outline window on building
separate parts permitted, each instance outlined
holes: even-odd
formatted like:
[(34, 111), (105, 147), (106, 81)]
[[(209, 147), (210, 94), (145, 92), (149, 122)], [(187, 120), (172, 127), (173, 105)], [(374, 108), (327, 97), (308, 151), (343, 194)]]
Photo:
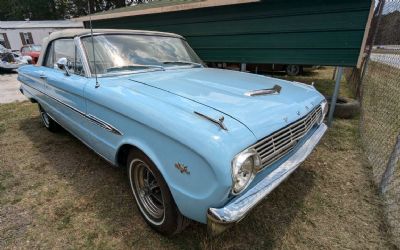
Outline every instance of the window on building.
[(11, 49), (9, 41), (7, 37), (7, 34), (5, 33), (0, 33), (0, 44), (4, 47), (10, 49)]
[(33, 38), (31, 32), (20, 32), (20, 37), (23, 45), (30, 44), (34, 44)]

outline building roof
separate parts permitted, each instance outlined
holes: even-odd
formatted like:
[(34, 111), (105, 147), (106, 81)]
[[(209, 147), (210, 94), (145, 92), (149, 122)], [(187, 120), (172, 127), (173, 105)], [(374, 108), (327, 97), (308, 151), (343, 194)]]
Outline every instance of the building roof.
[(36, 28), (80, 28), (84, 27), (81, 21), (69, 20), (47, 20), (43, 21), (0, 21), (0, 29), (17, 29)]
[[(93, 29), (93, 34), (105, 33), (110, 34), (131, 34), (146, 35), (167, 36), (182, 38), (182, 36), (172, 33), (161, 32), (155, 31), (137, 30), (115, 29)], [(74, 37), (79, 36), (90, 35), (92, 30), (88, 29), (64, 29), (64, 30), (53, 32), (49, 35), (48, 40), (49, 41), (65, 37)]]
[[(202, 8), (222, 6), (255, 2), (259, 2), (261, 0), (155, 0), (146, 4), (137, 4), (137, 5), (119, 8), (90, 15), (91, 20), (97, 20), (139, 15), (143, 15), (159, 13), (171, 12)], [(90, 16), (85, 16), (73, 19), (79, 21), (88, 21)]]

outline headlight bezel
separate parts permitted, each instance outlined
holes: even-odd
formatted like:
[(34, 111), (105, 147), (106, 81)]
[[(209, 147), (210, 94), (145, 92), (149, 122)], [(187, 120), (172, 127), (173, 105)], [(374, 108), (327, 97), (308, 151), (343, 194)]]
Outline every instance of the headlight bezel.
[[(234, 196), (239, 194), (248, 187), (253, 180), (257, 172), (260, 170), (261, 166), (261, 159), (259, 155), (255, 149), (253, 148), (249, 148), (237, 154), (234, 158), (233, 158), (231, 166), (232, 180), (232, 185), (231, 192)], [(238, 175), (242, 172), (238, 172), (244, 167), (244, 163), (250, 159), (252, 160), (252, 164), (251, 171), (248, 173), (249, 175), (244, 184), (243, 183), (241, 186), (237, 180), (241, 177)]]
[(320, 103), (321, 109), (321, 115), (318, 121), (318, 125), (322, 124), (326, 115), (327, 115), (329, 107), (328, 103), (326, 99), (325, 99)]
[[(231, 195), (238, 195), (248, 187), (255, 177), (258, 172), (262, 169), (262, 162), (260, 156), (254, 148), (251, 147), (244, 150), (238, 154), (234, 157), (231, 163), (231, 174), (232, 180)], [(243, 165), (250, 156), (253, 160), (253, 165), (249, 176), (244, 184), (238, 188), (234, 186), (237, 184), (237, 180), (239, 172), (243, 166)], [(329, 105), (326, 99), (323, 99), (321, 103), (319, 104), (321, 108), (321, 114), (319, 119), (317, 123), (319, 125), (323, 123), (324, 119), (328, 112)]]

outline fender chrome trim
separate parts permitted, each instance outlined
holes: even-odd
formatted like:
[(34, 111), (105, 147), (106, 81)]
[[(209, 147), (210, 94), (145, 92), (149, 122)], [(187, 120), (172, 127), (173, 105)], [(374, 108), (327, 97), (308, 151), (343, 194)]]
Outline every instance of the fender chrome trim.
[(224, 130), (228, 130), (224, 123), (223, 124), (224, 120), (224, 116), (222, 116), (217, 120), (212, 118), (208, 116), (203, 114), (196, 111), (194, 111), (195, 114), (208, 120), (216, 124), (222, 129)]
[(209, 208), (207, 215), (207, 222), (209, 230), (213, 234), (217, 234), (222, 232), (233, 223), (238, 222), (245, 217), (246, 214), (252, 209), (270, 193), (292, 173), (296, 170), (301, 163), (308, 157), (319, 142), (327, 130), (327, 127), (323, 122), (303, 143), (289, 158), (253, 187), (247, 190), (242, 194), (228, 203), (224, 207), (218, 208)]
[(90, 114), (86, 114), (88, 115), (85, 115), (87, 119), (95, 124), (96, 124), (101, 127), (113, 133), (118, 135), (122, 135), (122, 133), (117, 129), (108, 123)]

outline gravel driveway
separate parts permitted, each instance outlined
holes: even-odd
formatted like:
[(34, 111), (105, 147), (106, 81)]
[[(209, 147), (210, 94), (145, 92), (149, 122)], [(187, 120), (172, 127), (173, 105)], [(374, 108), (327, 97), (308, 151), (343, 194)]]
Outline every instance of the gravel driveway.
[(386, 64), (393, 67), (400, 69), (400, 56), (399, 54), (377, 53), (372, 53), (370, 58), (371, 58), (372, 61), (374, 61)]
[(27, 100), (24, 95), (21, 94), (19, 90), (20, 84), (20, 83), (17, 79), (18, 74), (16, 73), (0, 73), (0, 104), (3, 103), (9, 103), (17, 101), (22, 101)]

